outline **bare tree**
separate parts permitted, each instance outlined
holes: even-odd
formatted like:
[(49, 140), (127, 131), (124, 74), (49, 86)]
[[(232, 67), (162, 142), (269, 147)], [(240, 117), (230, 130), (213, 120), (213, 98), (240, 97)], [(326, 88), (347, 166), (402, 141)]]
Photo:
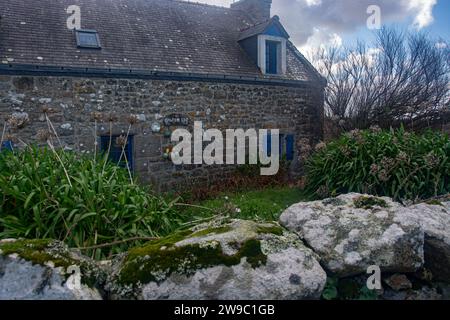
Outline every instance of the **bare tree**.
[(448, 43), (441, 41), (438, 45), (424, 33), (407, 33), (392, 29), (383, 28), (378, 32), (374, 43), (370, 44), (359, 42), (354, 48), (331, 48), (319, 50), (315, 55), (313, 59), (320, 73), (327, 78), (328, 82), (325, 95), (326, 111), (327, 115), (338, 122), (342, 130), (361, 129), (376, 125), (384, 128), (395, 127), (401, 124), (412, 129), (419, 129), (431, 126), (438, 121), (448, 118), (449, 109), (450, 67)]

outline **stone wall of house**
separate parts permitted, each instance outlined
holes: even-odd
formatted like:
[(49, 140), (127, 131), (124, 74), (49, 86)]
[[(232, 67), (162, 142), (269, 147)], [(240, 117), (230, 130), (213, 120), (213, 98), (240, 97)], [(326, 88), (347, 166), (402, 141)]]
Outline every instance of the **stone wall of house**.
[[(134, 136), (134, 169), (141, 181), (153, 184), (164, 190), (178, 189), (197, 184), (207, 185), (224, 179), (234, 171), (235, 167), (227, 165), (219, 166), (176, 166), (169, 160), (163, 157), (164, 148), (171, 146), (170, 137), (166, 137), (168, 129), (172, 130), (176, 127), (164, 128), (163, 117), (173, 114), (182, 114), (189, 117), (191, 130), (194, 121), (203, 121), (205, 127), (222, 129), (249, 128), (263, 129), (278, 128), (282, 133), (295, 135), (296, 147), (296, 156), (290, 167), (290, 173), (295, 176), (301, 174), (302, 166), (300, 158), (302, 145), (306, 142), (313, 145), (323, 138), (323, 94), (320, 88), (309, 88), (240, 84), (180, 81), (63, 77), (23, 76), (0, 76), (0, 116), (2, 121), (13, 113), (26, 113), (30, 121), (24, 128), (11, 132), (16, 144), (21, 145), (20, 140), (28, 142), (37, 141), (37, 131), (48, 128), (42, 108), (50, 109), (49, 116), (66, 149), (84, 153), (92, 153), (100, 135), (108, 135), (110, 126), (107, 120), (98, 123), (96, 133), (92, 114), (97, 111), (106, 118), (112, 111), (118, 118), (112, 125), (112, 134), (120, 134), (126, 132), (129, 125), (127, 121), (128, 116), (134, 114), (140, 121), (132, 126), (131, 132)], [(159, 122), (162, 127), (162, 133), (153, 133), (151, 127), (154, 122)]]

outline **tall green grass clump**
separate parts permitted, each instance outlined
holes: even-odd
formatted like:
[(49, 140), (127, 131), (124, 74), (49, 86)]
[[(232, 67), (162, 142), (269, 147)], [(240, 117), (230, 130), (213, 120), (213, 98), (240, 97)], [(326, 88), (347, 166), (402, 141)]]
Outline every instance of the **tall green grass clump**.
[(365, 131), (355, 130), (342, 136), (341, 138), (326, 145), (322, 144), (317, 151), (309, 160), (307, 164), (306, 192), (314, 198), (322, 198), (350, 192), (367, 193), (382, 196), (388, 196), (398, 200), (412, 200), (427, 199), (450, 192), (450, 141), (448, 136), (441, 133), (430, 131), (423, 134), (413, 134), (402, 129), (387, 131), (382, 131), (376, 127)]
[(103, 258), (127, 249), (133, 242), (123, 241), (127, 239), (153, 237), (167, 234), (177, 227), (179, 216), (172, 204), (161, 198), (150, 194), (149, 190), (134, 183), (126, 169), (120, 168), (115, 164), (107, 161), (107, 157), (88, 157), (73, 153), (42, 148), (27, 147), (24, 151), (16, 152), (3, 152), (0, 156), (0, 238), (21, 238), (42, 239), (49, 238), (65, 241), (70, 247), (81, 248), (99, 247), (85, 251), (96, 258)]

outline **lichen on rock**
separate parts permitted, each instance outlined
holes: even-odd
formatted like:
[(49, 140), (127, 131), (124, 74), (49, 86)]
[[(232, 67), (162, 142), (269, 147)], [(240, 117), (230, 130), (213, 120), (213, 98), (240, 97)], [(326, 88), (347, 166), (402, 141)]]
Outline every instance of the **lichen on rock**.
[(356, 208), (369, 209), (373, 209), (374, 207), (387, 208), (388, 206), (387, 202), (384, 200), (380, 198), (372, 196), (368, 196), (362, 195), (354, 199), (354, 204)]
[(380, 266), (383, 271), (412, 272), (423, 266), (424, 260), (423, 246), (424, 242), (424, 232), (413, 213), (400, 204), (395, 202), (388, 198), (382, 198), (358, 194), (346, 194), (333, 199), (328, 199), (321, 201), (306, 202), (293, 205), (282, 214), (279, 222), (286, 228), (297, 233), (315, 253), (319, 255), (322, 263), (333, 275), (344, 277), (365, 273), (370, 265)]
[(0, 279), (0, 299), (57, 299), (68, 300), (101, 299), (100, 289), (106, 280), (106, 274), (92, 261), (67, 248), (62, 242), (51, 240), (2, 240), (0, 244), (0, 268), (2, 272)]
[(299, 241), (293, 234), (286, 232), (278, 225), (273, 223), (259, 223), (241, 220), (233, 220), (219, 224), (204, 224), (189, 230), (184, 230), (167, 237), (130, 250), (121, 260), (120, 265), (113, 274), (111, 282), (111, 290), (123, 298), (160, 299), (242, 299), (247, 298), (272, 299), (319, 298), (326, 280), (326, 275), (316, 260), (316, 256)]

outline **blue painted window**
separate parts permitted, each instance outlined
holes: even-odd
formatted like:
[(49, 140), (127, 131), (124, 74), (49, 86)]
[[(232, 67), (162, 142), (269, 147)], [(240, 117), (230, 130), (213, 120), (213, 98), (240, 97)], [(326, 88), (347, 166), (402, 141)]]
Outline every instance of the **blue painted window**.
[(271, 133), (268, 133), (266, 137), (266, 153), (269, 158), (271, 156), (272, 148), (272, 137)]
[(279, 42), (273, 41), (266, 41), (266, 73), (271, 74), (277, 74), (278, 72), (278, 50)]
[(0, 147), (0, 151), (13, 151), (13, 142), (8, 140), (7, 141), (3, 141)]
[[(281, 158), (285, 157), (287, 161), (292, 161), (294, 160), (295, 150), (295, 139), (294, 135), (290, 134), (287, 135), (281, 134), (279, 136), (279, 152), (280, 158)], [(265, 139), (266, 151), (267, 156), (271, 157), (272, 147), (272, 138), (273, 138), (271, 133), (268, 133), (268, 134)]]
[(77, 46), (81, 48), (87, 48), (100, 49), (101, 47), (99, 38), (98, 33), (94, 30), (88, 30), (82, 29), (84, 30), (76, 30), (76, 34)]
[(289, 161), (295, 160), (294, 159), (294, 135), (291, 134), (286, 136), (286, 160)]
[(284, 142), (285, 136), (284, 134), (280, 134), (279, 137), (279, 155), (283, 155), (285, 150), (285, 146)]
[[(128, 138), (127, 144), (124, 149), (124, 157), (122, 153), (123, 146), (117, 144), (118, 135), (113, 135), (111, 142), (111, 148), (109, 153), (109, 157), (110, 161), (126, 169), (126, 163), (128, 163), (130, 170), (133, 170), (133, 146), (134, 138), (131, 134)], [(101, 152), (107, 153), (109, 148), (110, 140), (110, 136), (109, 135), (105, 136), (100, 136), (100, 148)]]

